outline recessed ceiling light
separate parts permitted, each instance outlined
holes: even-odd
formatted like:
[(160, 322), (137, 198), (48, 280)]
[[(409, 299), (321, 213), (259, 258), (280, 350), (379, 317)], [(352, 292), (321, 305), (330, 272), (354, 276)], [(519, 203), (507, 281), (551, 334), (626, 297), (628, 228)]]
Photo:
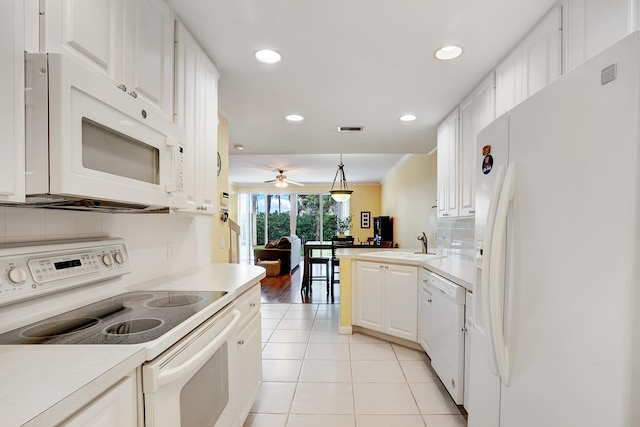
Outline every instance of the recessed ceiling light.
[(444, 46), (437, 50), (434, 54), (435, 58), (445, 61), (454, 59), (459, 57), (463, 52), (462, 47), (455, 45), (450, 45), (448, 46)]
[(278, 52), (274, 50), (268, 49), (263, 49), (255, 52), (254, 55), (256, 59), (260, 62), (267, 64), (273, 64), (281, 61), (282, 55)]
[(400, 119), (401, 121), (408, 122), (416, 120), (417, 117), (415, 115), (411, 114), (406, 114), (400, 117)]
[(285, 117), (287, 121), (300, 121), (304, 120), (304, 117), (300, 115), (294, 114), (292, 114)]
[(244, 146), (241, 144), (234, 144), (233, 148), (236, 150), (244, 150)]

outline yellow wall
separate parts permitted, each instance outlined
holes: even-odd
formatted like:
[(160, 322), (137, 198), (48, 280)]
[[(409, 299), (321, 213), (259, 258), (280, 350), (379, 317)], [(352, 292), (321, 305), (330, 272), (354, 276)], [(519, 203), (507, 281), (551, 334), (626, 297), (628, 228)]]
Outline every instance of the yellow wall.
[(424, 231), (427, 235), (430, 247), (436, 248), (436, 236), (437, 226), (436, 221), (437, 213), (435, 208), (437, 195), (436, 180), (436, 155), (420, 154), (412, 154), (404, 162), (388, 175), (383, 183), (381, 192), (382, 214), (393, 217), (393, 224), (394, 240), (399, 247), (416, 251), (421, 249), (421, 244), (416, 238)]
[[(211, 258), (212, 262), (228, 263), (229, 259), (229, 230), (228, 223), (222, 221), (218, 214), (211, 219)], [(217, 188), (218, 198), (217, 202), (219, 205), (220, 199), (221, 192), (229, 192), (228, 177), (228, 148), (229, 144), (228, 127), (228, 120), (219, 114), (218, 139), (218, 153), (220, 154), (222, 166), (220, 174), (218, 177)], [(229, 200), (229, 208), (235, 203), (231, 200)], [(236, 200), (235, 205), (238, 205)], [(238, 211), (236, 206), (235, 211)]]

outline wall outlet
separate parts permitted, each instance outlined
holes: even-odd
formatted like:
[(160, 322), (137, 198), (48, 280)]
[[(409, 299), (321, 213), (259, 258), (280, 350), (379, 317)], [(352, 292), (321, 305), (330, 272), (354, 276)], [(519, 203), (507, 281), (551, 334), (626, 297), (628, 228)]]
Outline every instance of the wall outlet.
[(166, 256), (167, 254), (167, 260), (172, 260), (173, 258), (173, 246), (172, 242), (167, 242), (167, 251)]
[(220, 248), (223, 249), (225, 248), (225, 240), (224, 236), (221, 236), (220, 241)]

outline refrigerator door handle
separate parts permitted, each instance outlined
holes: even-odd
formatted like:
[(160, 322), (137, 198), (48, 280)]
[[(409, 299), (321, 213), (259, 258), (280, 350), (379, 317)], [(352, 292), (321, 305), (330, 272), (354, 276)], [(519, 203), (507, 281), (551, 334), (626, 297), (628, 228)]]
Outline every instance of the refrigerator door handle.
[(509, 386), (509, 350), (505, 343), (504, 328), (504, 313), (505, 271), (503, 263), (505, 255), (505, 241), (507, 225), (507, 219), (509, 208), (513, 199), (515, 188), (515, 163), (511, 162), (507, 170), (497, 208), (494, 232), (492, 238), (492, 252), (490, 263), (490, 301), (491, 325), (495, 355), (500, 376), (504, 385)]
[(489, 344), (491, 356), (491, 367), (494, 374), (498, 375), (496, 356), (494, 352), (494, 347), (491, 321), (492, 317), (490, 309), (490, 266), (492, 254), (492, 238), (494, 231), (497, 207), (504, 180), (504, 167), (500, 164), (495, 170), (496, 176), (492, 190), (484, 234), (484, 241), (482, 261), (481, 286), (481, 304), (484, 322), (483, 328), (480, 332), (486, 335), (490, 344)]

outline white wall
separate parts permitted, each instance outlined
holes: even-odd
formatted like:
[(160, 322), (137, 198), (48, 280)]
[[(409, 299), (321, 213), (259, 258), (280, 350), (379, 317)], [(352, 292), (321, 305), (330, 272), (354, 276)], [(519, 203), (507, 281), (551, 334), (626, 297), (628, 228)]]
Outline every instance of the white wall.
[[(210, 220), (206, 218), (192, 218), (186, 215), (168, 214), (111, 214), (43, 209), (26, 208), (0, 207), (0, 243), (6, 243), (81, 238), (104, 237), (123, 237), (126, 241), (132, 265), (133, 273), (125, 277), (127, 283), (134, 283), (210, 263), (211, 254), (210, 243)], [(169, 243), (172, 248), (169, 260), (167, 247)]]

